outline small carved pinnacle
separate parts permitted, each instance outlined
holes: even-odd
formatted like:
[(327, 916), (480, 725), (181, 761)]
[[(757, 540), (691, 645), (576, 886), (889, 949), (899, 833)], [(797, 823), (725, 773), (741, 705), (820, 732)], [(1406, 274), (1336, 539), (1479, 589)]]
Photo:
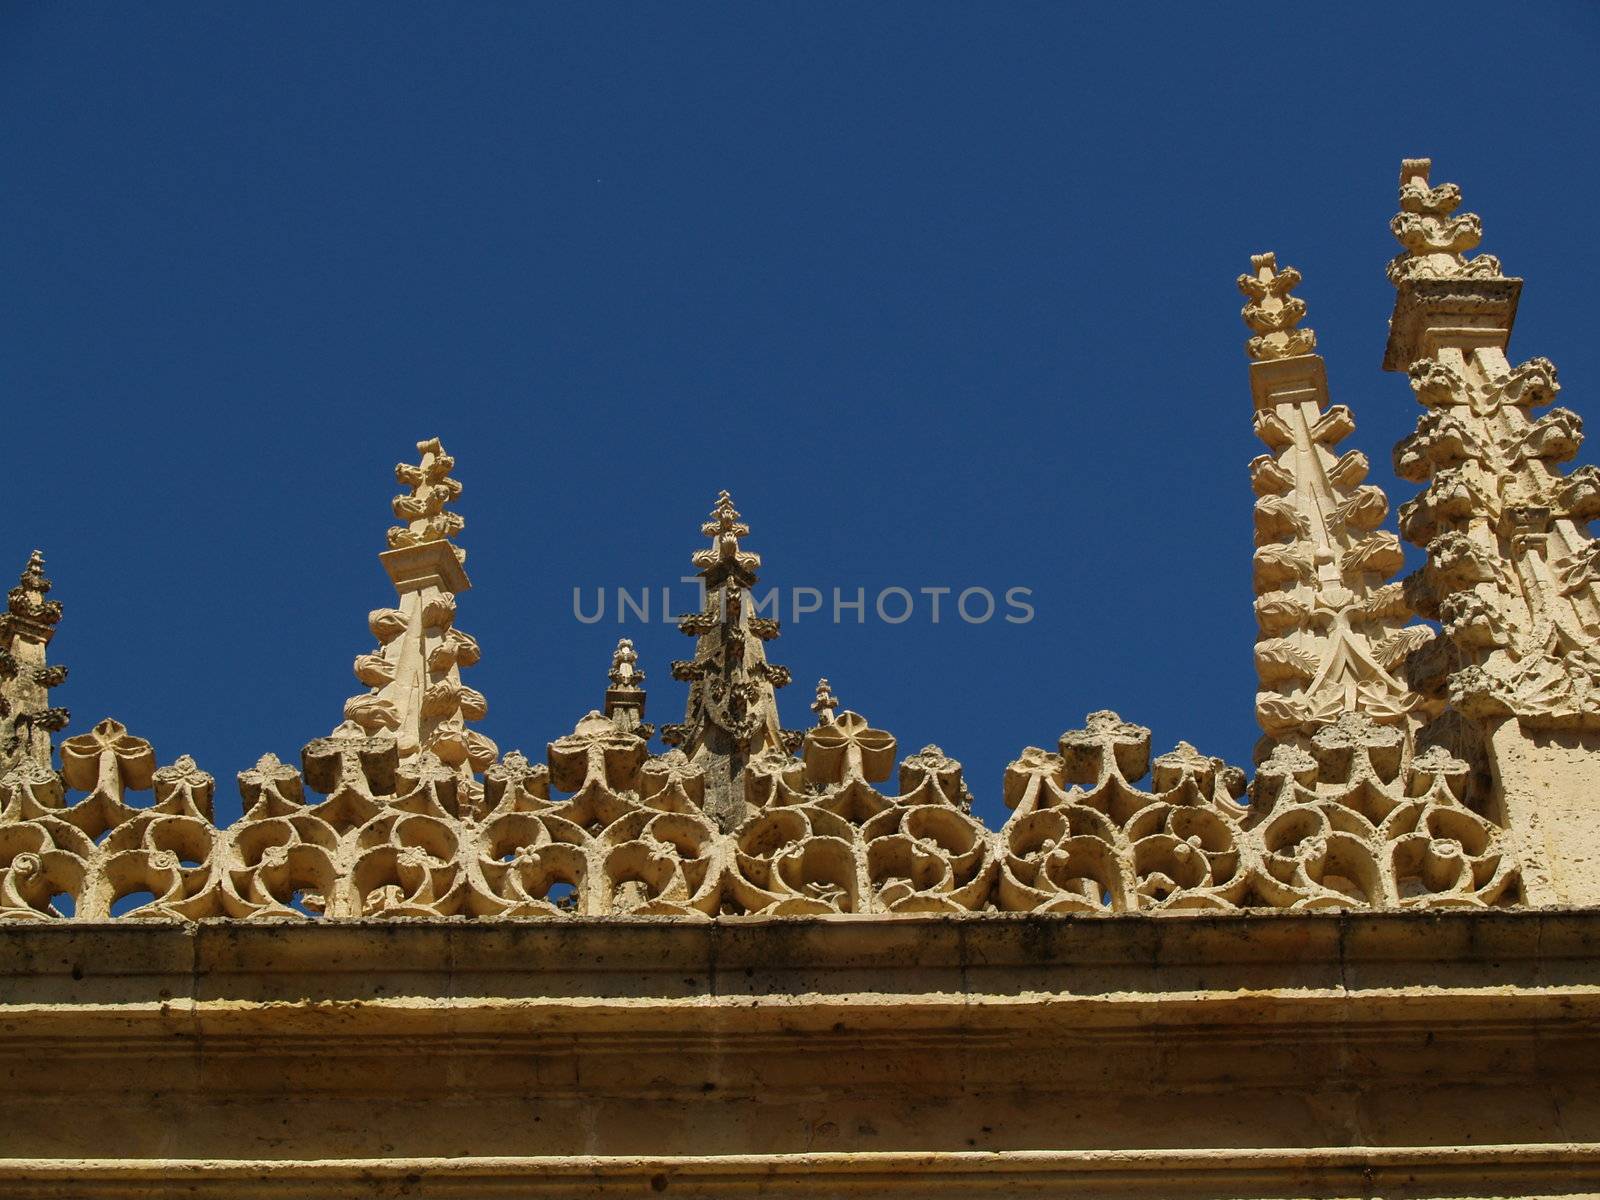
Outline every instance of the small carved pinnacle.
[(620, 638), (613, 654), (612, 665), (608, 676), (613, 686), (619, 688), (636, 686), (642, 684), (645, 678), (644, 673), (636, 668), (637, 654), (630, 638)]
[(1316, 343), (1314, 330), (1296, 328), (1306, 314), (1306, 302), (1289, 294), (1301, 281), (1301, 274), (1293, 267), (1278, 268), (1275, 253), (1267, 252), (1251, 256), (1252, 273), (1238, 276), (1237, 285), (1248, 301), (1241, 312), (1242, 318), (1256, 335), (1247, 341), (1247, 353), (1251, 359), (1261, 361), (1294, 357), (1313, 353)]
[(815, 698), (811, 706), (812, 711), (816, 713), (819, 727), (834, 724), (834, 712), (839, 707), (839, 702), (831, 689), (829, 682), (825, 677), (818, 681)]
[(410, 489), (409, 493), (396, 496), (391, 503), (395, 517), (406, 524), (390, 528), (388, 535), (389, 545), (394, 548), (448, 540), (464, 528), (464, 517), (446, 510), (446, 505), (461, 496), (462, 485), (450, 475), (455, 461), (443, 448), (438, 437), (416, 443), (421, 460), (417, 465), (399, 463), (395, 469), (397, 481)]
[(708, 519), (702, 526), (702, 533), (711, 539), (712, 546), (693, 555), (692, 562), (709, 580), (726, 574), (731, 569), (748, 577), (750, 582), (754, 582), (754, 572), (762, 565), (759, 555), (742, 549), (738, 539), (749, 535), (750, 527), (739, 520), (740, 515), (734, 506), (729, 491), (721, 490)]
[(1482, 224), (1477, 214), (1456, 212), (1462, 201), (1460, 188), (1454, 183), (1430, 184), (1432, 161), (1426, 158), (1407, 158), (1401, 162), (1399, 197), (1401, 212), (1394, 217), (1389, 227), (1404, 250), (1388, 264), (1389, 279), (1398, 286), (1407, 281), (1430, 279), (1482, 279), (1503, 277), (1498, 258), (1486, 254), (1467, 259), (1466, 254), (1477, 248), (1482, 238)]
[(70, 719), (66, 709), (49, 705), (48, 692), (66, 679), (66, 667), (46, 662), (46, 653), (62, 615), (62, 604), (45, 598), (53, 585), (44, 574), (44, 556), (34, 549), (20, 575), (17, 586), (9, 590), (5, 610), (0, 612), (0, 772), (28, 761), (47, 766), (51, 759), (51, 733), (62, 729)]
[(621, 638), (614, 651), (609, 676), (610, 685), (605, 694), (605, 715), (628, 728), (637, 728), (645, 738), (649, 736), (648, 728), (638, 725), (645, 709), (646, 697), (643, 685), (645, 674), (636, 668), (637, 654), (630, 639)]

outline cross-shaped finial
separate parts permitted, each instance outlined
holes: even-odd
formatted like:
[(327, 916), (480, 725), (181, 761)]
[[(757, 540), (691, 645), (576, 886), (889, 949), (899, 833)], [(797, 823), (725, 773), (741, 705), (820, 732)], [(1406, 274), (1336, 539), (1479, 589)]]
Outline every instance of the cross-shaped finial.
[(695, 566), (708, 573), (721, 566), (731, 566), (746, 574), (752, 574), (761, 565), (760, 555), (741, 549), (739, 539), (749, 535), (749, 527), (739, 520), (740, 514), (735, 508), (728, 491), (722, 490), (719, 495), (708, 520), (702, 526), (702, 533), (712, 539), (712, 547), (693, 554), (692, 561)]

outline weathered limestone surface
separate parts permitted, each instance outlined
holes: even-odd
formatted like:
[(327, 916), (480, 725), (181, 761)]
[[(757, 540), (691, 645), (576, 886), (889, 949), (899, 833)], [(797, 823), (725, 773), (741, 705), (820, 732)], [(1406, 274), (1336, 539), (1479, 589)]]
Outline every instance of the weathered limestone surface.
[(1591, 1083), (1600, 994), (1600, 912), (1219, 914), (1159, 922), (1133, 916), (1088, 922), (1049, 916), (765, 919), (700, 924), (664, 919), (542, 921), (52, 926), (0, 929), (0, 1075), (8, 1095), (0, 1194), (291, 1196), (875, 1195), (1460, 1196), (1584, 1194), (1600, 1172), (1600, 1102)]
[(1478, 216), (1458, 213), (1461, 192), (1454, 184), (1429, 185), (1431, 162), (1419, 158), (1402, 164), (1401, 212), (1391, 225), (1405, 250), (1389, 267), (1398, 294), (1384, 366), (1406, 372), (1424, 411), (1415, 433), (1395, 448), (1396, 473), (1428, 486), (1401, 511), (1400, 532), (1427, 552), (1426, 565), (1408, 587), (1422, 615), (1440, 621), (1443, 636), (1411, 659), (1411, 681), (1458, 751), (1496, 779), (1502, 820), (1523, 833), (1531, 902), (1600, 903), (1600, 879), (1592, 867), (1599, 847), (1592, 811), (1600, 730), (1600, 553), (1587, 527), (1600, 510), (1600, 475), (1592, 465), (1562, 473), (1582, 442), (1582, 420), (1564, 407), (1534, 416), (1559, 390), (1554, 363), (1538, 357), (1514, 367), (1506, 356), (1522, 281), (1505, 277), (1494, 256), (1466, 257), (1483, 236)]
[(1526, 875), (1529, 903), (1549, 903), (1559, 898), (1574, 904), (1592, 905), (1600, 902), (1600, 836), (1593, 804), (1600, 796), (1596, 765), (1600, 760), (1600, 732), (1585, 730), (1528, 731), (1516, 721), (1497, 721), (1487, 740), (1486, 753), (1496, 773), (1500, 802), (1507, 822), (1521, 831), (1522, 856), (1531, 866)]
[(1390, 581), (1405, 561), (1396, 535), (1378, 528), (1388, 514), (1388, 500), (1380, 488), (1364, 482), (1370, 465), (1360, 450), (1336, 451), (1355, 426), (1349, 408), (1329, 405), (1325, 367), (1311, 330), (1298, 328), (1307, 304), (1290, 294), (1302, 277), (1294, 268), (1278, 269), (1275, 254), (1253, 257), (1253, 272), (1237, 281), (1249, 300), (1242, 315), (1257, 335), (1248, 341), (1256, 432), (1272, 451), (1252, 462), (1257, 550), (1254, 556), (1255, 608), (1260, 630), (1255, 657), (1263, 689), (1257, 701), (1257, 717), (1266, 733), (1261, 758), (1275, 745), (1305, 745), (1316, 731), (1352, 711), (1386, 724), (1405, 726), (1418, 698), (1394, 672), (1410, 653), (1433, 638), (1431, 628), (1405, 622), (1413, 615), (1400, 584)]
[(766, 658), (779, 627), (750, 602), (760, 561), (729, 495), (719, 495), (694, 558), (705, 602), (679, 622), (696, 650), (671, 668), (689, 695), (655, 751), (638, 652), (616, 645), (601, 704), (537, 753), (504, 752), (475, 728), (488, 702), (462, 678), (481, 650), (455, 623), (466, 579), (454, 461), (435, 438), (403, 465), (383, 564), (397, 599), (368, 618), (378, 648), (354, 661), (363, 690), (293, 766), (268, 755), (237, 777), (245, 814), (225, 829), (212, 816), (216, 780), (186, 754), (170, 762), (112, 718), (53, 743), (69, 715), (48, 700), (65, 671), (45, 658), (61, 614), (35, 551), (0, 625), (0, 1197), (1041, 1196), (1258, 1198), (1600, 1196), (1600, 554), (1587, 526), (1600, 512), (1600, 472), (1573, 469), (1582, 422), (1557, 407), (1554, 365), (1505, 357), (1522, 284), (1477, 249), (1482, 224), (1419, 158), (1403, 164), (1387, 369), (1406, 372), (1424, 413), (1394, 463), (1425, 490), (1400, 508), (1399, 533), (1426, 554), (1409, 578), (1347, 409), (1332, 402), (1295, 270), (1262, 253), (1241, 278), (1256, 429), (1269, 451), (1253, 461), (1259, 743), (1253, 774), (1184, 744), (1153, 755), (1150, 731), (1103, 710), (1009, 765), (1001, 829), (977, 821), (963, 767), (934, 745), (902, 757), (896, 740), (818, 683), (809, 730), (784, 728), (777, 698), (790, 673)]
[(48, 705), (48, 691), (66, 680), (66, 668), (46, 662), (46, 652), (62, 614), (61, 603), (45, 599), (52, 585), (43, 573), (44, 559), (37, 549), (30, 557), (16, 587), (9, 592), (6, 611), (0, 615), (0, 772), (28, 762), (49, 769), (52, 749), (49, 735), (65, 727), (70, 717), (65, 709)]
[(685, 722), (665, 728), (666, 753), (650, 753), (643, 674), (627, 640), (615, 649), (604, 705), (547, 746), (544, 764), (499, 749), (466, 724), (486, 711), (485, 698), (460, 680), (480, 648), (455, 626), (456, 596), (468, 586), (452, 537), (463, 523), (442, 507), (461, 492), (438, 440), (420, 443), (421, 465), (396, 468), (413, 493), (398, 497), (385, 564), (401, 605), (370, 614), (380, 650), (356, 658), (356, 674), (371, 690), (346, 702), (341, 725), (305, 747), (299, 772), (270, 755), (237, 777), (245, 815), (227, 830), (212, 823), (215, 780), (186, 755), (159, 769), (153, 747), (110, 718), (62, 743), (60, 774), (33, 755), (0, 778), (0, 920), (126, 920), (631, 915), (719, 916), (958, 912), (1166, 913), (1198, 909), (1507, 906), (1523, 899), (1518, 844), (1472, 787), (1470, 763), (1411, 737), (1413, 701), (1385, 667), (1428, 631), (1399, 625), (1399, 586), (1380, 581), (1399, 561), (1394, 535), (1365, 532), (1385, 503), (1309, 436), (1327, 424), (1315, 392), (1300, 400), (1268, 382), (1260, 418), (1296, 432), (1253, 472), (1301, 479), (1282, 496), (1321, 513), (1315, 549), (1269, 542), (1256, 553), (1260, 579), (1270, 550), (1303, 560), (1309, 572), (1272, 583), (1256, 610), (1278, 635), (1257, 645), (1260, 664), (1308, 663), (1289, 688), (1257, 703), (1270, 731), (1255, 778), (1184, 743), (1152, 758), (1150, 731), (1103, 710), (1062, 735), (1054, 751), (1029, 746), (1007, 770), (1003, 795), (1012, 817), (996, 832), (974, 819), (961, 764), (931, 745), (896, 762), (897, 740), (819, 685), (810, 731), (782, 729), (774, 691), (789, 679), (761, 648), (779, 629), (746, 602), (760, 558), (740, 545), (748, 530), (724, 493), (704, 529), (713, 546), (696, 554), (707, 602), (680, 624), (697, 639), (695, 659), (672, 665), (689, 690)]
[(983, 912), (1165, 913), (1199, 909), (1506, 906), (1522, 898), (1516, 841), (1469, 803), (1469, 767), (1436, 745), (1417, 752), (1401, 731), (1349, 712), (1298, 744), (1279, 743), (1246, 790), (1244, 773), (1183, 744), (1151, 760), (1149, 731), (1103, 711), (1063, 735), (1055, 752), (1030, 747), (1007, 771), (1004, 796), (1013, 816), (997, 833), (972, 818), (960, 765), (932, 746), (900, 762), (897, 790), (878, 790), (893, 768), (896, 740), (855, 713), (823, 707), (799, 758), (768, 749), (742, 768), (735, 798), (754, 810), (727, 833), (708, 810), (708, 773), (678, 750), (650, 759), (629, 707), (612, 703), (612, 716), (592, 711), (535, 766), (514, 752), (477, 779), (424, 753), (408, 763), (393, 740), (346, 732), (307, 745), (303, 775), (269, 756), (238, 778), (246, 814), (226, 831), (211, 824), (214, 780), (186, 756), (157, 770), (152, 747), (110, 719), (62, 744), (62, 777), (33, 763), (0, 779), (0, 918), (29, 921), (106, 919), (120, 900), (145, 898), (126, 919), (466, 916), (676, 915), (694, 919), (752, 914)]

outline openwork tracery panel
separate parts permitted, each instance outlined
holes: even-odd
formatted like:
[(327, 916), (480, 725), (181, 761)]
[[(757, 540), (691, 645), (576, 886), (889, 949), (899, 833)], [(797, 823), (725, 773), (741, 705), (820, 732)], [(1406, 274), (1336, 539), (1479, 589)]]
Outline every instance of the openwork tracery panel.
[(1407, 372), (1424, 415), (1395, 453), (1397, 473), (1425, 489), (1400, 509), (1399, 532), (1427, 555), (1409, 579), (1383, 491), (1370, 483), (1349, 408), (1332, 402), (1296, 270), (1262, 253), (1241, 278), (1256, 432), (1268, 451), (1253, 461), (1256, 713), (1263, 735), (1250, 772), (1181, 744), (1153, 757), (1149, 730), (1099, 711), (1049, 749), (1025, 748), (1003, 777), (1008, 819), (995, 831), (976, 820), (962, 766), (934, 745), (902, 757), (895, 739), (818, 684), (810, 729), (785, 728), (776, 699), (791, 673), (766, 657), (780, 627), (751, 601), (761, 562), (730, 496), (722, 492), (702, 530), (711, 544), (693, 555), (705, 602), (678, 622), (695, 652), (670, 670), (688, 689), (683, 720), (663, 726), (658, 750), (636, 652), (626, 639), (615, 650), (602, 704), (538, 754), (504, 753), (477, 729), (488, 700), (462, 678), (482, 652), (456, 620), (467, 587), (453, 460), (436, 438), (418, 444), (418, 462), (401, 464), (383, 564), (396, 596), (368, 619), (377, 645), (353, 662), (361, 685), (329, 734), (307, 743), (297, 766), (268, 755), (237, 777), (244, 816), (223, 829), (213, 821), (215, 780), (186, 755), (161, 767), (150, 744), (110, 719), (54, 744), (69, 715), (48, 701), (66, 670), (45, 658), (61, 614), (35, 551), (0, 617), (0, 920), (381, 918), (566, 918), (572, 915), (713, 917), (938, 913), (1175, 913), (1222, 910), (1503, 906), (1525, 902), (1535, 854), (1527, 829), (1508, 828), (1485, 746), (1510, 724), (1538, 736), (1600, 729), (1600, 558), (1587, 526), (1600, 511), (1600, 477), (1591, 466), (1563, 472), (1582, 442), (1579, 417), (1555, 407), (1556, 368), (1541, 357), (1513, 367), (1503, 354), (1521, 284), (1476, 249), (1483, 231), (1453, 185), (1431, 185), (1428, 160), (1406, 160), (1394, 231), (1403, 248), (1388, 270), (1398, 292), (1386, 367)]

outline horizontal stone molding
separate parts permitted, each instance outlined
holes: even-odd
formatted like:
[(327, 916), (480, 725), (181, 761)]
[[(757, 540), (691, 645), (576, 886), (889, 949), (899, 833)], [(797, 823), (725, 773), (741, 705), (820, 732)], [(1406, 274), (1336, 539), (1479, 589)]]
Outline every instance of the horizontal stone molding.
[(75, 923), (0, 926), (0, 1013), (38, 1010), (87, 1019), (111, 1009), (239, 1013), (257, 1005), (365, 1005), (400, 1010), (415, 1002), (491, 1010), (497, 1001), (569, 1003), (600, 1012), (613, 999), (635, 1012), (654, 1007), (748, 1005), (804, 1008), (825, 1003), (874, 1007), (902, 998), (940, 1007), (1093, 999), (1102, 1002), (1143, 995), (1169, 1002), (1293, 993), (1306, 1000), (1357, 995), (1404, 1004), (1439, 995), (1502, 995), (1515, 988), (1524, 1002), (1600, 989), (1600, 909), (1198, 914), (1153, 923), (1135, 914), (1091, 920), (1058, 914), (744, 918), (683, 922), (670, 918), (503, 919), (493, 923), (440, 919), (305, 922)]
[(1060, 915), (721, 919), (438, 920), (49, 924), (0, 928), (0, 1087), (13, 1099), (0, 1144), (0, 1195), (530, 1195), (647, 1194), (659, 1175), (672, 1195), (973, 1195), (1354, 1196), (1366, 1178), (1385, 1195), (1491, 1195), (1510, 1178), (1548, 1180), (1547, 1195), (1594, 1174), (1600, 1115), (1589, 1100), (1600, 1015), (1600, 909), (1469, 912), (1206, 914), (1155, 922), (1132, 916), (1093, 921)]
[(1600, 1145), (1554, 1142), (1548, 1145), (1418, 1146), (1375, 1148), (1315, 1147), (1251, 1152), (1165, 1150), (908, 1154), (886, 1153), (632, 1157), (612, 1156), (206, 1161), (160, 1160), (0, 1161), (0, 1186), (15, 1197), (100, 1197), (304, 1197), (313, 1186), (318, 1200), (390, 1197), (578, 1197), (624, 1195), (801, 1197), (818, 1200), (837, 1195), (890, 1195), (903, 1197), (1156, 1195), (1199, 1200), (1371, 1195), (1419, 1197), (1488, 1197), (1539, 1185), (1547, 1195), (1592, 1196), (1590, 1188), (1600, 1169)]

